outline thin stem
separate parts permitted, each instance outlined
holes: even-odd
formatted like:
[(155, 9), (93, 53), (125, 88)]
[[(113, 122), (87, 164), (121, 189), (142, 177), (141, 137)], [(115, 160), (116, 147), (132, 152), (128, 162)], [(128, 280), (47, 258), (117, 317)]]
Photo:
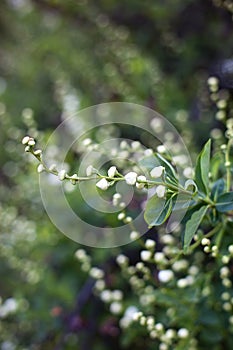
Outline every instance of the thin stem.
[(212, 236), (218, 231), (222, 224), (223, 223), (219, 223), (219, 224), (206, 234), (200, 238), (194, 243), (189, 247), (189, 253), (191, 253), (195, 248), (199, 246), (201, 242), (204, 237), (207, 238), (211, 237)]
[(231, 183), (231, 172), (230, 155), (230, 151), (232, 144), (233, 139), (229, 139), (227, 146), (227, 148), (225, 154), (225, 158), (226, 174), (226, 187), (228, 193), (230, 191)]

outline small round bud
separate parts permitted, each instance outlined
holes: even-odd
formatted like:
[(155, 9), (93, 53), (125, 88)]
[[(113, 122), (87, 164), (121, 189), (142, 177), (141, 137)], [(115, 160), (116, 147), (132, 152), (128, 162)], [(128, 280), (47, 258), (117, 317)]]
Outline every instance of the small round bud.
[(30, 137), (29, 136), (25, 136), (22, 140), (22, 144), (25, 145), (27, 145), (30, 139)]
[(137, 173), (133, 172), (130, 172), (125, 175), (125, 180), (128, 185), (134, 185), (136, 184), (137, 176), (138, 176)]
[(44, 164), (39, 164), (37, 168), (37, 172), (40, 173), (42, 173), (45, 169), (43, 165)]
[(58, 176), (59, 180), (62, 181), (66, 178), (66, 172), (63, 168), (63, 170), (59, 171)]
[(96, 187), (97, 187), (102, 190), (107, 190), (109, 186), (109, 182), (104, 178), (101, 179), (101, 180), (96, 183)]

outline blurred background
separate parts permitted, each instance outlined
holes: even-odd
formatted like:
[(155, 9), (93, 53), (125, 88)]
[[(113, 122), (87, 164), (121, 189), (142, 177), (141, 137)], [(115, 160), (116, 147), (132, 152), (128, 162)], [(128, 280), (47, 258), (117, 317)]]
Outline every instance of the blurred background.
[[(106, 312), (104, 306), (92, 293), (92, 282), (81, 269), (73, 254), (80, 246), (59, 233), (49, 220), (43, 208), (39, 193), (35, 162), (28, 161), (21, 143), (22, 137), (28, 132), (40, 140), (45, 140), (66, 116), (86, 107), (103, 102), (118, 101), (132, 102), (150, 107), (168, 118), (188, 141), (194, 156), (201, 148), (211, 130), (221, 130), (220, 122), (215, 118), (216, 108), (214, 102), (215, 96), (210, 97), (206, 80), (211, 76), (218, 77), (223, 97), (231, 97), (233, 86), (233, 50), (232, 20), (233, 6), (231, 1), (212, 0), (160, 1), (154, 0), (121, 2), (114, 0), (67, 0), (1, 0), (0, 5), (0, 137), (1, 141), (0, 162), (0, 301), (0, 350), (29, 349), (130, 349), (142, 349), (142, 344), (121, 337), (116, 320)], [(112, 259), (122, 250), (119, 248), (109, 250), (88, 248), (95, 265), (108, 267), (109, 284), (120, 278)], [(123, 249), (133, 250), (134, 245)]]

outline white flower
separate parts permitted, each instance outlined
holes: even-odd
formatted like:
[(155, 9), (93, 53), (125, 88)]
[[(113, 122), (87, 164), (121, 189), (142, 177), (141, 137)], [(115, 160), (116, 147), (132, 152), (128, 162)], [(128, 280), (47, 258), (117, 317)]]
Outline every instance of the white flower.
[(28, 143), (30, 139), (30, 137), (29, 136), (25, 136), (22, 140), (22, 144), (24, 145), (28, 144)]
[(58, 176), (59, 180), (62, 181), (65, 179), (66, 175), (66, 170), (62, 169), (64, 170), (59, 171)]
[(35, 144), (35, 140), (32, 138), (30, 138), (28, 142), (29, 147), (30, 146), (34, 146)]
[(39, 149), (34, 152), (34, 153), (36, 156), (40, 156), (42, 154), (42, 150)]
[(93, 166), (91, 165), (89, 165), (86, 170), (86, 175), (89, 176), (90, 176), (95, 173), (95, 170)]
[(44, 164), (39, 164), (37, 168), (37, 172), (40, 173), (42, 173), (45, 169), (43, 165)]
[(149, 261), (151, 259), (152, 255), (152, 253), (150, 251), (146, 250), (142, 250), (140, 254), (142, 262), (143, 261)]
[(145, 247), (148, 249), (154, 248), (155, 246), (155, 241), (151, 239), (147, 239), (145, 243)]
[(100, 295), (100, 299), (104, 302), (106, 302), (106, 303), (111, 301), (112, 299), (112, 295), (111, 291), (106, 289), (107, 290), (103, 290)]
[(140, 189), (144, 188), (145, 184), (144, 182), (148, 181), (147, 180), (145, 176), (141, 175), (140, 174), (137, 178), (137, 181), (136, 186), (139, 190)]
[(117, 218), (119, 219), (117, 220), (123, 220), (125, 217), (125, 213), (121, 212), (122, 213), (119, 213)]
[(218, 81), (219, 82), (217, 78), (215, 77), (209, 77), (207, 81), (208, 85), (218, 85)]
[(233, 255), (233, 245), (229, 245), (231, 246), (228, 246), (228, 250), (231, 255)]
[(132, 231), (130, 234), (130, 238), (132, 241), (138, 239), (140, 235), (139, 234), (137, 231)]
[(178, 280), (177, 283), (177, 287), (180, 288), (186, 288), (188, 286), (188, 282), (186, 278), (182, 278)]
[(164, 253), (162, 252), (156, 252), (154, 255), (154, 260), (156, 263), (160, 263), (164, 261), (165, 257)]
[(189, 335), (189, 331), (185, 328), (180, 328), (177, 333), (178, 337), (181, 338), (187, 338)]
[(113, 177), (117, 174), (118, 171), (117, 170), (116, 166), (111, 166), (108, 170), (108, 176), (112, 178)]
[(116, 302), (111, 303), (110, 308), (110, 312), (113, 314), (117, 314), (121, 313), (122, 309), (122, 304), (120, 302), (114, 301)]
[(138, 174), (137, 176), (137, 173), (133, 172), (130, 172), (125, 175), (125, 180), (128, 185), (135, 185), (137, 178)]
[(158, 277), (159, 281), (163, 283), (167, 283), (173, 279), (174, 278), (174, 274), (172, 270), (161, 270), (160, 272), (159, 270)]
[(109, 186), (109, 185), (108, 181), (104, 178), (103, 178), (98, 182), (96, 183), (96, 187), (97, 187), (102, 190), (107, 190)]
[(96, 267), (92, 267), (89, 273), (91, 277), (93, 277), (95, 279), (101, 279), (104, 277), (104, 273), (103, 270), (100, 269)]
[(159, 145), (157, 148), (157, 152), (160, 153), (165, 153), (166, 151), (166, 149), (164, 145)]
[(154, 167), (150, 172), (151, 177), (153, 178), (157, 178), (161, 177), (162, 173), (163, 175), (164, 167), (162, 166), (156, 166), (158, 167)]
[(89, 146), (92, 142), (93, 141), (89, 138), (87, 138), (83, 140), (82, 144), (85, 146)]
[(121, 290), (113, 290), (112, 293), (112, 299), (115, 301), (119, 301), (123, 299), (123, 294)]
[(122, 254), (121, 254), (117, 256), (116, 261), (118, 264), (118, 265), (123, 266), (127, 266), (129, 261), (128, 257)]
[(134, 150), (138, 150), (140, 148), (141, 144), (139, 141), (133, 141), (131, 144), (132, 149)]
[(156, 189), (156, 193), (159, 198), (164, 198), (166, 190), (166, 187), (162, 185), (159, 185)]

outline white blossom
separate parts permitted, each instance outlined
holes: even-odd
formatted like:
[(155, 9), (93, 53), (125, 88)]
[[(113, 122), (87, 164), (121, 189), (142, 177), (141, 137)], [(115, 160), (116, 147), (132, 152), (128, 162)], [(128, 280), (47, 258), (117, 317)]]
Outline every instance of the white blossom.
[(171, 281), (174, 277), (174, 274), (172, 270), (161, 270), (160, 272), (159, 270), (158, 277), (159, 281), (163, 283), (167, 283)]
[(154, 248), (156, 243), (155, 242), (155, 241), (151, 239), (147, 239), (145, 243), (145, 247), (148, 249)]
[(96, 187), (97, 187), (102, 190), (107, 190), (109, 186), (109, 185), (108, 181), (104, 178), (101, 179), (101, 180), (96, 183)]
[(110, 308), (110, 312), (114, 314), (118, 314), (121, 313), (122, 309), (122, 304), (120, 302), (114, 301), (116, 302), (111, 303)]
[(93, 166), (91, 165), (89, 165), (86, 170), (86, 174), (88, 177), (95, 173), (95, 170)]
[(141, 175), (140, 174), (137, 178), (136, 187), (139, 189), (141, 189), (145, 187), (145, 183), (147, 180), (145, 176)]
[(137, 173), (133, 172), (130, 172), (125, 175), (125, 180), (128, 185), (134, 185), (136, 184), (137, 176), (138, 176)]
[(189, 335), (189, 331), (185, 328), (180, 328), (177, 333), (178, 337), (183, 339), (188, 337)]
[(147, 250), (143, 250), (140, 252), (141, 260), (144, 261), (149, 261), (151, 259), (152, 255), (153, 254), (149, 251)]
[(161, 177), (162, 173), (163, 175), (164, 167), (162, 166), (156, 166), (158, 167), (154, 167), (150, 172), (151, 177), (153, 178), (157, 178)]
[(116, 166), (111, 166), (108, 170), (108, 176), (112, 178), (113, 177), (117, 174), (118, 171), (117, 170)]
[(117, 217), (119, 221), (120, 220), (123, 220), (125, 217), (125, 213), (121, 212), (122, 213), (119, 213)]
[(140, 235), (137, 231), (132, 231), (130, 234), (130, 238), (132, 241), (138, 239)]
[(102, 279), (104, 276), (104, 271), (96, 267), (92, 267), (89, 273), (91, 277), (93, 277), (95, 279)]
[(35, 140), (32, 138), (30, 138), (28, 142), (29, 147), (30, 146), (34, 146), (35, 144)]
[(44, 164), (39, 164), (37, 168), (37, 172), (40, 173), (42, 173), (45, 169), (43, 165)]
[(160, 186), (157, 186), (156, 191), (157, 196), (160, 198), (164, 198), (166, 190), (166, 187), (162, 185), (158, 185)]
[(27, 145), (30, 139), (30, 137), (29, 136), (25, 136), (22, 140), (22, 144), (25, 145)]
[(65, 179), (66, 175), (66, 170), (62, 169), (64, 170), (59, 171), (58, 176), (59, 180), (62, 181)]

